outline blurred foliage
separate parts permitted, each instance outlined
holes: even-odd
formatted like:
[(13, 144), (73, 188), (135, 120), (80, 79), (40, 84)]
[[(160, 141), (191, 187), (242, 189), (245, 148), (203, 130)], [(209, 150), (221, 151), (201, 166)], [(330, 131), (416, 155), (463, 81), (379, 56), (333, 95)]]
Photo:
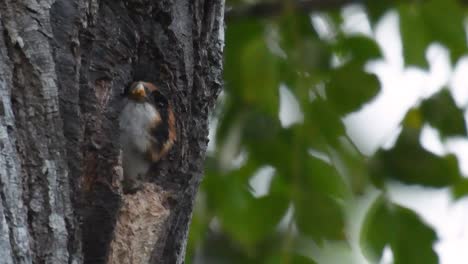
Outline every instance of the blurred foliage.
[[(468, 136), (462, 109), (458, 107), (447, 87), (426, 99), (409, 111), (401, 124), (402, 130), (392, 148), (379, 150), (370, 156), (363, 155), (347, 135), (343, 119), (347, 115), (359, 110), (379, 94), (381, 86), (378, 77), (366, 70), (366, 63), (383, 57), (379, 46), (372, 37), (356, 33), (350, 34), (343, 29), (344, 16), (341, 8), (329, 9), (316, 12), (294, 8), (294, 1), (279, 2), (271, 1), (228, 0), (226, 5), (234, 10), (260, 4), (282, 7), (279, 12), (233, 17), (227, 16), (225, 59), (225, 90), (213, 119), (216, 127), (214, 148), (208, 152), (205, 176), (195, 205), (187, 252), (187, 263), (319, 263), (321, 255), (329, 248), (352, 248), (350, 218), (353, 203), (371, 189), (378, 190), (379, 195), (368, 209), (360, 228), (359, 242), (360, 250), (371, 263), (379, 262), (385, 248), (391, 249), (395, 263), (438, 263), (438, 257), (432, 246), (437, 240), (436, 234), (414, 211), (394, 203), (388, 196), (388, 183), (393, 181), (436, 188), (452, 188), (455, 199), (468, 194), (468, 181), (461, 176), (457, 159), (451, 154), (437, 155), (425, 149), (420, 142), (422, 129), (426, 124), (438, 130), (442, 139)], [(447, 46), (453, 65), (467, 52), (465, 29), (466, 7), (456, 0), (397, 1), (383, 0), (359, 1), (373, 29), (383, 16), (390, 11), (398, 12), (405, 65), (427, 68), (426, 49), (432, 42)], [(286, 125), (279, 120), (280, 102), (280, 87), (287, 88), (294, 96), (303, 116), (291, 125)], [(322, 18), (329, 31), (326, 37), (312, 23), (311, 15)], [(253, 188), (252, 181), (261, 177), (268, 179), (263, 184), (267, 192), (259, 194)], [(353, 263), (347, 259), (342, 259), (335, 263)]]
[[(438, 264), (438, 258), (432, 247), (436, 239), (436, 234), (431, 228), (424, 224), (414, 212), (408, 209), (388, 202), (383, 197), (379, 197), (374, 203), (368, 213), (367, 219), (363, 226), (362, 235), (362, 246), (369, 255), (369, 259), (377, 263), (383, 253), (384, 246), (389, 246), (392, 250), (395, 264), (418, 263)], [(417, 244), (417, 248), (413, 247)]]

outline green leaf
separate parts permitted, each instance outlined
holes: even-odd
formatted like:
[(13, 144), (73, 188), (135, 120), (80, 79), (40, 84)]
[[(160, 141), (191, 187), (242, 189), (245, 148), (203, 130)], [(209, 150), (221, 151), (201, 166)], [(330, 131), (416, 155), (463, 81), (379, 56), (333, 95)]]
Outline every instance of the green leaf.
[(425, 68), (428, 66), (425, 56), (425, 51), (431, 41), (422, 13), (422, 10), (415, 4), (411, 3), (411, 4), (400, 6), (399, 10), (400, 18), (400, 29), (403, 47), (403, 53), (406, 64), (419, 66)]
[(252, 159), (255, 159), (256, 162), (260, 164), (269, 164), (282, 171), (287, 170), (290, 165), (291, 161), (297, 153), (293, 153), (291, 145), (293, 135), (290, 131), (282, 128), (278, 118), (265, 115), (255, 111), (251, 111), (245, 118), (245, 126), (242, 137), (244, 144)]
[(289, 202), (285, 195), (277, 192), (273, 192), (260, 198), (255, 198), (250, 192), (246, 182), (254, 173), (257, 167), (249, 162), (239, 169), (235, 170), (223, 175), (217, 174), (208, 174), (203, 183), (203, 188), (207, 195), (206, 199), (208, 207), (218, 216), (221, 225), (226, 232), (242, 245), (247, 248), (253, 246), (275, 232), (276, 227), (288, 208)]
[(373, 0), (365, 0), (365, 5), (367, 9), (367, 13), (372, 24), (375, 24), (390, 8), (394, 6), (394, 1), (388, 0), (381, 0), (377, 1)]
[(280, 72), (282, 80), (288, 85), (291, 90), (309, 89), (315, 84), (323, 79), (331, 68), (330, 64), (331, 48), (327, 45), (317, 39), (306, 38), (300, 42), (297, 46), (290, 50), (285, 50), (287, 53), (287, 58), (280, 61), (281, 72)]
[(279, 45), (287, 57), (280, 61), (281, 67), (281, 75), (282, 81), (288, 85), (291, 90), (303, 90), (308, 89), (320, 79), (330, 68), (330, 64), (331, 50), (329, 46), (320, 39), (318, 37), (312, 25), (309, 14), (305, 14), (291, 13), (287, 12), (278, 19)]
[(378, 177), (392, 178), (410, 184), (419, 184), (434, 187), (443, 187), (451, 185), (456, 182), (461, 178), (457, 161), (454, 155), (448, 155), (440, 157), (422, 148), (419, 143), (419, 133), (412, 132), (408, 129), (404, 129), (395, 146), (391, 149), (387, 151), (382, 151), (375, 156), (377, 160), (373, 160), (374, 166), (373, 176)]
[(299, 231), (309, 236), (318, 242), (322, 242), (325, 240), (341, 240), (345, 239), (344, 228), (344, 216), (343, 209), (339, 203), (330, 197), (311, 191), (307, 194), (303, 193), (301, 197), (295, 200), (295, 217), (298, 228)]
[(304, 256), (297, 255), (293, 255), (293, 257), (291, 261), (291, 263), (298, 264), (316, 264), (316, 262), (311, 259)]
[(380, 260), (383, 253), (384, 247), (390, 243), (393, 231), (394, 223), (386, 204), (386, 201), (381, 195), (373, 204), (368, 211), (362, 226), (360, 238), (361, 246), (368, 259), (376, 263)]
[[(272, 116), (264, 114), (258, 111), (253, 110), (246, 113), (245, 117), (245, 121), (246, 125), (243, 132), (243, 137), (247, 142), (251, 142), (252, 144), (259, 143), (264, 143), (269, 144), (279, 136), (283, 129), (279, 120), (277, 116)], [(288, 140), (285, 137), (284, 140)]]
[(369, 175), (368, 168), (363, 156), (349, 140), (341, 140), (339, 145), (335, 146), (336, 154), (337, 161), (335, 161), (336, 167), (343, 166), (343, 172), (342, 172), (348, 181), (352, 192), (356, 194), (362, 194), (368, 186), (369, 182)]
[(338, 201), (345, 199), (348, 195), (348, 189), (342, 177), (338, 172), (335, 167), (328, 163), (317, 158), (313, 157), (306, 157), (303, 162), (304, 170), (302, 175), (301, 173), (300, 183), (306, 195), (309, 190), (315, 192), (318, 194), (326, 196)]
[(359, 65), (363, 65), (370, 60), (382, 58), (382, 54), (380, 48), (373, 38), (372, 39), (364, 35), (354, 35), (352, 36), (345, 36), (339, 39), (338, 43), (335, 46), (335, 50), (340, 56), (350, 60), (354, 63), (355, 66)]
[(457, 199), (465, 197), (467, 194), (468, 196), (468, 179), (466, 178), (462, 178), (455, 184), (454, 185), (452, 189), (452, 193), (454, 197), (455, 198)]
[(252, 19), (245, 19), (239, 20), (230, 23), (226, 30), (226, 44), (224, 52), (225, 58), (224, 73), (224, 77), (226, 81), (225, 88), (230, 94), (240, 97), (237, 93), (242, 84), (241, 79), (242, 68), (238, 66), (241, 64), (241, 56), (240, 56), (249, 44), (260, 36), (262, 36), (264, 31), (264, 25), (260, 21)]
[(252, 106), (264, 112), (276, 115), (278, 110), (279, 97), (278, 92), (279, 84), (280, 82), (278, 77), (279, 73), (279, 66), (278, 59), (270, 53), (266, 45), (265, 39), (261, 37), (253, 40), (238, 56), (240, 56), (240, 64), (236, 67), (239, 67), (240, 72), (241, 87), (236, 87), (241, 93), (240, 95), (245, 105)]
[(424, 122), (420, 109), (416, 108), (411, 108), (407, 113), (402, 123), (404, 127), (410, 130), (415, 131), (419, 131), (423, 128)]
[(308, 128), (312, 131), (318, 130), (320, 134), (328, 143), (333, 145), (337, 143), (338, 137), (339, 137), (345, 134), (345, 129), (340, 117), (333, 107), (332, 109), (330, 104), (319, 97), (316, 97), (313, 102), (306, 106), (305, 111), (304, 122), (305, 120), (304, 126)]
[(467, 136), (467, 131), (463, 111), (457, 107), (455, 102), (447, 89), (443, 89), (442, 91), (428, 99), (423, 102), (421, 106), (422, 111), (424, 119), (429, 122), (430, 125), (438, 129), (440, 133), (443, 137), (454, 136)]
[(284, 59), (280, 60), (280, 72), (281, 82), (287, 85), (291, 91), (296, 92), (297, 98), (301, 103), (308, 103), (307, 91), (319, 82), (323, 82), (324, 76), (327, 76), (331, 66), (330, 59), (332, 51), (329, 44), (324, 42), (318, 37), (316, 32), (312, 25), (309, 14), (304, 14), (292, 13), (287, 10), (284, 14), (278, 18), (277, 23), (278, 27), (271, 27), (278, 30), (279, 36), (279, 45), (286, 55)]
[[(315, 264), (317, 263), (313, 260), (304, 256), (299, 255), (292, 252), (287, 252), (282, 254), (278, 253), (271, 256), (266, 260), (265, 264), (283, 264), (287, 263), (296, 264)], [(286, 258), (284, 254), (289, 254)]]
[(455, 62), (461, 56), (466, 53), (466, 44), (464, 26), (464, 13), (463, 9), (456, 0), (429, 0), (419, 4), (413, 2), (399, 6), (400, 19), (400, 29), (402, 38), (404, 55), (406, 64), (415, 65), (427, 68), (427, 63), (425, 56), (425, 51), (429, 44), (433, 42), (438, 42), (444, 45), (450, 50), (452, 61)]
[[(433, 248), (433, 245), (437, 238), (436, 233), (419, 218), (419, 216), (409, 209), (396, 205), (388, 203), (383, 197), (379, 197), (374, 203), (366, 216), (361, 233), (361, 245), (367, 257), (373, 262), (377, 262), (381, 257), (385, 246), (390, 246), (392, 250), (395, 264), (418, 263), (438, 264), (438, 257)], [(417, 250), (413, 247), (417, 244)]]
[(232, 102), (239, 110), (241, 106), (255, 107), (261, 110), (276, 115), (278, 107), (279, 65), (278, 58), (274, 56), (269, 50), (267, 46), (264, 31), (264, 24), (256, 20), (246, 19), (247, 20), (237, 21), (229, 25), (226, 32), (225, 67), (225, 72), (226, 88)]
[(285, 214), (289, 204), (289, 201), (284, 196), (277, 194), (269, 194), (269, 195), (254, 199), (247, 209), (244, 216), (245, 217), (242, 222), (244, 222), (243, 228), (248, 232), (249, 239), (255, 242), (265, 238), (275, 232), (276, 227)]
[(218, 232), (208, 231), (205, 235), (205, 239), (202, 245), (197, 245), (197, 249), (196, 256), (192, 263), (199, 263), (201, 258), (202, 263), (220, 263), (227, 264), (248, 263), (252, 263), (249, 258), (248, 253), (239, 246), (232, 238), (225, 234)]
[(327, 98), (337, 111), (342, 115), (358, 110), (366, 103), (376, 96), (380, 89), (380, 83), (375, 75), (364, 72), (360, 66), (353, 63), (347, 64), (339, 68), (332, 72), (330, 83), (327, 85), (326, 90)]
[(294, 187), (295, 191), (294, 195), (295, 217), (298, 229), (318, 242), (325, 240), (344, 240), (344, 214), (342, 206), (340, 202), (346, 195), (346, 187), (341, 177), (332, 166), (318, 159), (310, 157), (307, 161), (305, 165), (307, 169), (299, 175)]
[(466, 39), (464, 27), (464, 21), (465, 17), (464, 13), (464, 9), (457, 0), (429, 0), (422, 5), (424, 19), (432, 40), (439, 42), (446, 46), (449, 50), (451, 54), (452, 62), (456, 62), (459, 57), (466, 53)]
[(317, 34), (311, 22), (309, 14), (286, 13), (278, 19), (279, 31), (281, 38), (280, 44), (282, 48), (286, 50), (287, 53), (297, 48), (304, 40), (313, 38), (317, 38)]
[[(433, 248), (433, 245), (437, 239), (436, 233), (432, 229), (424, 223), (421, 220), (414, 212), (406, 208), (397, 205), (395, 212), (393, 213), (395, 226), (394, 225), (391, 246), (393, 253), (395, 264), (419, 263), (432, 264), (439, 264), (437, 255)], [(417, 250), (413, 247), (417, 244)]]
[[(249, 191), (249, 187), (248, 182), (252, 175), (261, 167), (249, 158), (246, 163), (238, 169), (229, 171), (227, 172), (223, 170), (216, 165), (207, 166), (204, 179), (201, 186), (206, 195), (206, 199), (205, 199), (208, 210), (212, 212), (218, 209), (224, 210), (224, 207), (228, 207), (232, 205), (233, 208), (243, 208), (252, 197)], [(212, 161), (209, 163), (214, 163), (217, 161)]]

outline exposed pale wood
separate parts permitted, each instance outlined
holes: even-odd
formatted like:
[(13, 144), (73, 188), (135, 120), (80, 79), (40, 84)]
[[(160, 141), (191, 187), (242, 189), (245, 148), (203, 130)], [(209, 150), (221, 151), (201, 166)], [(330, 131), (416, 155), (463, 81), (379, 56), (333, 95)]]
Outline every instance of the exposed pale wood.
[(124, 196), (122, 207), (120, 209), (118, 219), (114, 233), (114, 237), (111, 243), (108, 264), (121, 264), (148, 263), (150, 259), (154, 247), (159, 239), (159, 235), (164, 233), (164, 229), (168, 226), (167, 220), (170, 212), (164, 205), (167, 201), (166, 193), (154, 184), (145, 184), (141, 191), (132, 194), (128, 194)]

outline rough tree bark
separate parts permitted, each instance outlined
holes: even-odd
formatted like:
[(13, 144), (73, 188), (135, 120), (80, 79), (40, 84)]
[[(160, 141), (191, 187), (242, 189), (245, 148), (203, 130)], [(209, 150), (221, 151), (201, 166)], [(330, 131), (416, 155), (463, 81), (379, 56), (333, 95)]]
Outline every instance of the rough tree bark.
[[(222, 86), (222, 57), (224, 26), (224, 0), (0, 0), (0, 263), (183, 263), (186, 239), (195, 194), (201, 178), (208, 131), (208, 114)], [(120, 93), (132, 80), (144, 80), (156, 83), (170, 95), (177, 118), (177, 143), (168, 156), (151, 170), (152, 180), (135, 194), (123, 194), (121, 190), (117, 117), (122, 104)]]

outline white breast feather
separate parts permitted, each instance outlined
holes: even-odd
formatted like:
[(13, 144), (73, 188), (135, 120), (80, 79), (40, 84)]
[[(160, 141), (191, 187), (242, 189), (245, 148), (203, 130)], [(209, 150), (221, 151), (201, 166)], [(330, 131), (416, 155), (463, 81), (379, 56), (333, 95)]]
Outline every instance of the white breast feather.
[(122, 149), (122, 164), (124, 172), (124, 177), (128, 179), (133, 179), (139, 176), (143, 176), (147, 171), (151, 163), (145, 159), (145, 153), (150, 144), (150, 136), (148, 132), (148, 128), (155, 119), (160, 118), (156, 109), (150, 103), (140, 103), (129, 101), (122, 111), (119, 119), (120, 133), (120, 141)]

